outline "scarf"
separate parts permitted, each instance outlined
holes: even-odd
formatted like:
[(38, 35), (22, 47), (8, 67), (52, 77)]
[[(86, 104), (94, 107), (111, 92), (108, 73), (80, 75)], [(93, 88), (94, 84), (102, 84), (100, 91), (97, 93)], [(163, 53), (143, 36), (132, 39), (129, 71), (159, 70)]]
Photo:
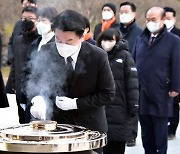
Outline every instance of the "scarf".
[(86, 33), (84, 37), (84, 39), (85, 41), (89, 39), (91, 36), (90, 32), (88, 33)]
[(106, 21), (102, 20), (102, 24), (101, 31), (102, 32), (110, 27), (115, 20), (115, 17), (114, 17), (110, 20)]

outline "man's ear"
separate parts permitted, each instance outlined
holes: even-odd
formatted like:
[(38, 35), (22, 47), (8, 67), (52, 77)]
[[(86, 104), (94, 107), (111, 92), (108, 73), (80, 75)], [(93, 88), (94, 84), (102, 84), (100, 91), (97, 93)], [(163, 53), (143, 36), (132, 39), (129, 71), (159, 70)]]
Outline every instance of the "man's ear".
[(85, 30), (83, 34), (80, 38), (80, 41), (83, 42), (86, 34)]
[(133, 12), (134, 18), (136, 17), (136, 12)]

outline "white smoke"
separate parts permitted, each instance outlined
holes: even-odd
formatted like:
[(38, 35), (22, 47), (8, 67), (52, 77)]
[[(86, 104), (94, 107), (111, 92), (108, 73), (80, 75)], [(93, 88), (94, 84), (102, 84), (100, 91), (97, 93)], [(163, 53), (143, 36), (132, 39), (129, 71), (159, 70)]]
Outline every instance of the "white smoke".
[(47, 107), (47, 114), (46, 116), (48, 120), (51, 119), (53, 110), (54, 101), (56, 101), (51, 97), (54, 96), (58, 96), (63, 95), (62, 87), (65, 82), (66, 77), (64, 68), (58, 65), (56, 61), (55, 62), (56, 57), (55, 56), (53, 60), (51, 55), (50, 57), (50, 52), (48, 51), (40, 51), (38, 54), (35, 50), (31, 56), (31, 60), (29, 62), (27, 66), (28, 70), (30, 70), (30, 73), (27, 79), (26, 83), (26, 87), (25, 91), (28, 98), (30, 100), (35, 96), (39, 95), (43, 97), (45, 99)]

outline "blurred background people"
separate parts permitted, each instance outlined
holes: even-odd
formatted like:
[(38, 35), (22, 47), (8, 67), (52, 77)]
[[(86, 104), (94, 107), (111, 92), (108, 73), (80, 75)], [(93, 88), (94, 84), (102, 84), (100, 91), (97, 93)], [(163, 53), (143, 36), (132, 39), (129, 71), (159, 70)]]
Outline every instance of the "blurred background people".
[(120, 26), (120, 30), (123, 35), (123, 39), (127, 40), (128, 42), (128, 44), (129, 52), (132, 53), (132, 50), (136, 39), (138, 35), (140, 35), (142, 32), (143, 31), (141, 27), (137, 25), (136, 21), (135, 17), (136, 19), (136, 5), (134, 3), (128, 2), (124, 2), (120, 4), (119, 11)]
[(179, 37), (180, 37), (180, 29), (179, 29), (175, 26), (176, 20), (176, 12), (173, 8), (169, 7), (164, 7), (165, 13), (165, 24), (167, 28), (167, 30), (171, 32)]
[(168, 124), (168, 117), (172, 116), (173, 112), (173, 98), (179, 94), (180, 90), (180, 72), (177, 70), (180, 70), (180, 39), (173, 34), (168, 32), (166, 26), (164, 26), (165, 16), (165, 12), (163, 8), (159, 7), (152, 7), (147, 10), (145, 14), (146, 20), (146, 27), (141, 35), (137, 39), (135, 45), (133, 49), (133, 54), (138, 72), (140, 96), (139, 105), (139, 117), (141, 128), (141, 134), (143, 146), (146, 154), (166, 154), (167, 152)]
[[(173, 108), (173, 116), (171, 117), (169, 117), (168, 122), (169, 122), (168, 125), (168, 139), (170, 140), (174, 139), (176, 135), (176, 131), (179, 123), (179, 107), (180, 99), (180, 95), (176, 96), (173, 100), (174, 103)], [(175, 26), (176, 20), (176, 12), (173, 8), (169, 7), (164, 7), (165, 13), (165, 24), (167, 28), (168, 31), (171, 32), (179, 37), (180, 37), (180, 29), (179, 29)]]
[[(10, 66), (11, 65), (14, 57), (14, 43), (17, 37), (23, 33), (21, 33), (22, 31), (22, 20), (18, 20), (15, 25), (11, 36), (8, 43), (8, 51), (7, 62)], [(37, 0), (21, 0), (21, 4), (22, 8), (23, 9), (28, 6), (38, 7), (37, 6)], [(9, 82), (11, 82), (8, 78), (7, 83), (5, 89), (6, 92), (11, 93), (15, 93), (12, 91), (10, 91), (14, 88), (9, 86), (12, 86), (12, 83)]]
[[(13, 48), (14, 42), (17, 36), (19, 36), (21, 33), (21, 28), (22, 20), (18, 20), (15, 25), (11, 36), (9, 40), (8, 47), (8, 62), (9, 66), (12, 62), (12, 61), (14, 54)], [(28, 6), (38, 7), (37, 6), (37, 0), (21, 0), (21, 3), (22, 9)]]
[(85, 32), (84, 40), (94, 45), (95, 45), (96, 41), (92, 38), (91, 39), (90, 27), (90, 23), (88, 18), (84, 16), (85, 23), (86, 25), (85, 31), (84, 34)]
[[(142, 32), (143, 31), (142, 28), (137, 25), (135, 17), (136, 17), (136, 7), (134, 3), (128, 2), (124, 2), (120, 4), (119, 11), (120, 26), (120, 30), (123, 36), (123, 39), (127, 40), (129, 52), (132, 53), (132, 50), (136, 39), (138, 35), (140, 35)], [(131, 137), (127, 142), (127, 146), (135, 146), (136, 144), (136, 140), (138, 129), (138, 115), (137, 115), (133, 117), (130, 122), (131, 123), (132, 133)]]
[(21, 0), (22, 6), (24, 8), (28, 6), (38, 7), (37, 6), (37, 0)]
[(108, 53), (108, 57), (111, 69), (114, 77), (116, 90), (114, 99), (112, 103), (106, 105), (106, 113), (108, 124), (108, 144), (104, 147), (103, 154), (124, 154), (126, 141), (128, 141), (131, 133), (131, 125), (129, 122), (131, 118), (137, 115), (138, 103), (139, 94), (138, 87), (137, 69), (135, 68), (135, 64), (131, 54), (128, 52), (128, 48), (126, 44), (122, 39), (122, 35), (118, 29), (110, 28), (100, 33), (100, 34), (97, 40), (97, 45), (103, 49)]
[(55, 40), (55, 35), (53, 30), (52, 29), (52, 24), (53, 20), (58, 14), (57, 10), (53, 7), (45, 7), (40, 9), (39, 8), (37, 15), (38, 13), (38, 21), (36, 23), (37, 31), (40, 36), (40, 37), (37, 38), (39, 39), (34, 40), (31, 45), (31, 49), (29, 50), (33, 50), (30, 52), (34, 52), (33, 53), (40, 50), (42, 45), (43, 45), (50, 42), (54, 42)]
[(28, 105), (25, 89), (24, 91), (25, 86), (25, 82), (27, 79), (26, 74), (27, 76), (26, 65), (27, 59), (30, 54), (31, 43), (39, 37), (36, 26), (37, 18), (37, 9), (38, 8), (29, 6), (30, 7), (25, 7), (22, 12), (21, 34), (22, 35), (17, 36), (13, 44), (13, 46), (14, 56), (13, 56), (11, 69), (8, 80), (7, 87), (12, 87), (12, 89), (10, 89), (6, 88), (7, 93), (9, 93), (13, 92), (16, 94), (19, 116), (20, 123), (25, 123), (29, 122), (30, 118), (30, 114), (28, 114), (28, 108), (27, 103)]
[(116, 8), (115, 4), (111, 3), (105, 3), (102, 8), (102, 19), (101, 23), (100, 23), (95, 26), (94, 33), (93, 37), (96, 42), (96, 40), (97, 38), (100, 33), (108, 28), (119, 28), (119, 23), (117, 22), (115, 17), (116, 13)]

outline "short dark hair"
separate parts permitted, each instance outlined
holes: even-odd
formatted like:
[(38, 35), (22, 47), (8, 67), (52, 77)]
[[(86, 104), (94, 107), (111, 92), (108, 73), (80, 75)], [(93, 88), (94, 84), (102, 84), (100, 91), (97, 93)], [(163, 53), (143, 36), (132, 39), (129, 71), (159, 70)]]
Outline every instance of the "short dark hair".
[(22, 14), (25, 12), (30, 12), (35, 14), (37, 18), (37, 14), (38, 10), (36, 7), (29, 6), (24, 8), (23, 7)]
[(54, 29), (59, 29), (63, 31), (71, 31), (75, 32), (77, 36), (81, 37), (83, 34), (86, 26), (84, 18), (81, 14), (75, 11), (71, 10), (66, 10), (62, 12), (57, 16), (55, 18), (53, 24), (53, 29), (56, 30)]
[(58, 14), (58, 12), (55, 7), (45, 7), (38, 10), (38, 18), (39, 16), (49, 19), (52, 23), (53, 21), (53, 20)]
[(88, 34), (90, 31), (90, 23), (88, 18), (84, 16), (85, 24), (86, 25), (85, 28), (89, 28)]
[(120, 31), (121, 30), (119, 30), (116, 28), (109, 28), (99, 34), (96, 42), (97, 46), (101, 47), (101, 41), (104, 40), (112, 40), (115, 38), (113, 38), (115, 35), (116, 42), (120, 42), (118, 41), (122, 40), (122, 35)]
[(165, 13), (168, 12), (172, 12), (174, 17), (176, 17), (176, 12), (173, 8), (169, 7), (164, 7)]
[(136, 12), (136, 5), (134, 3), (128, 2), (124, 2), (120, 4), (120, 8), (125, 5), (129, 5), (131, 8), (132, 12)]
[[(35, 4), (37, 4), (37, 0), (28, 0), (28, 2)], [(21, 0), (21, 2), (22, 4), (24, 0)]]

